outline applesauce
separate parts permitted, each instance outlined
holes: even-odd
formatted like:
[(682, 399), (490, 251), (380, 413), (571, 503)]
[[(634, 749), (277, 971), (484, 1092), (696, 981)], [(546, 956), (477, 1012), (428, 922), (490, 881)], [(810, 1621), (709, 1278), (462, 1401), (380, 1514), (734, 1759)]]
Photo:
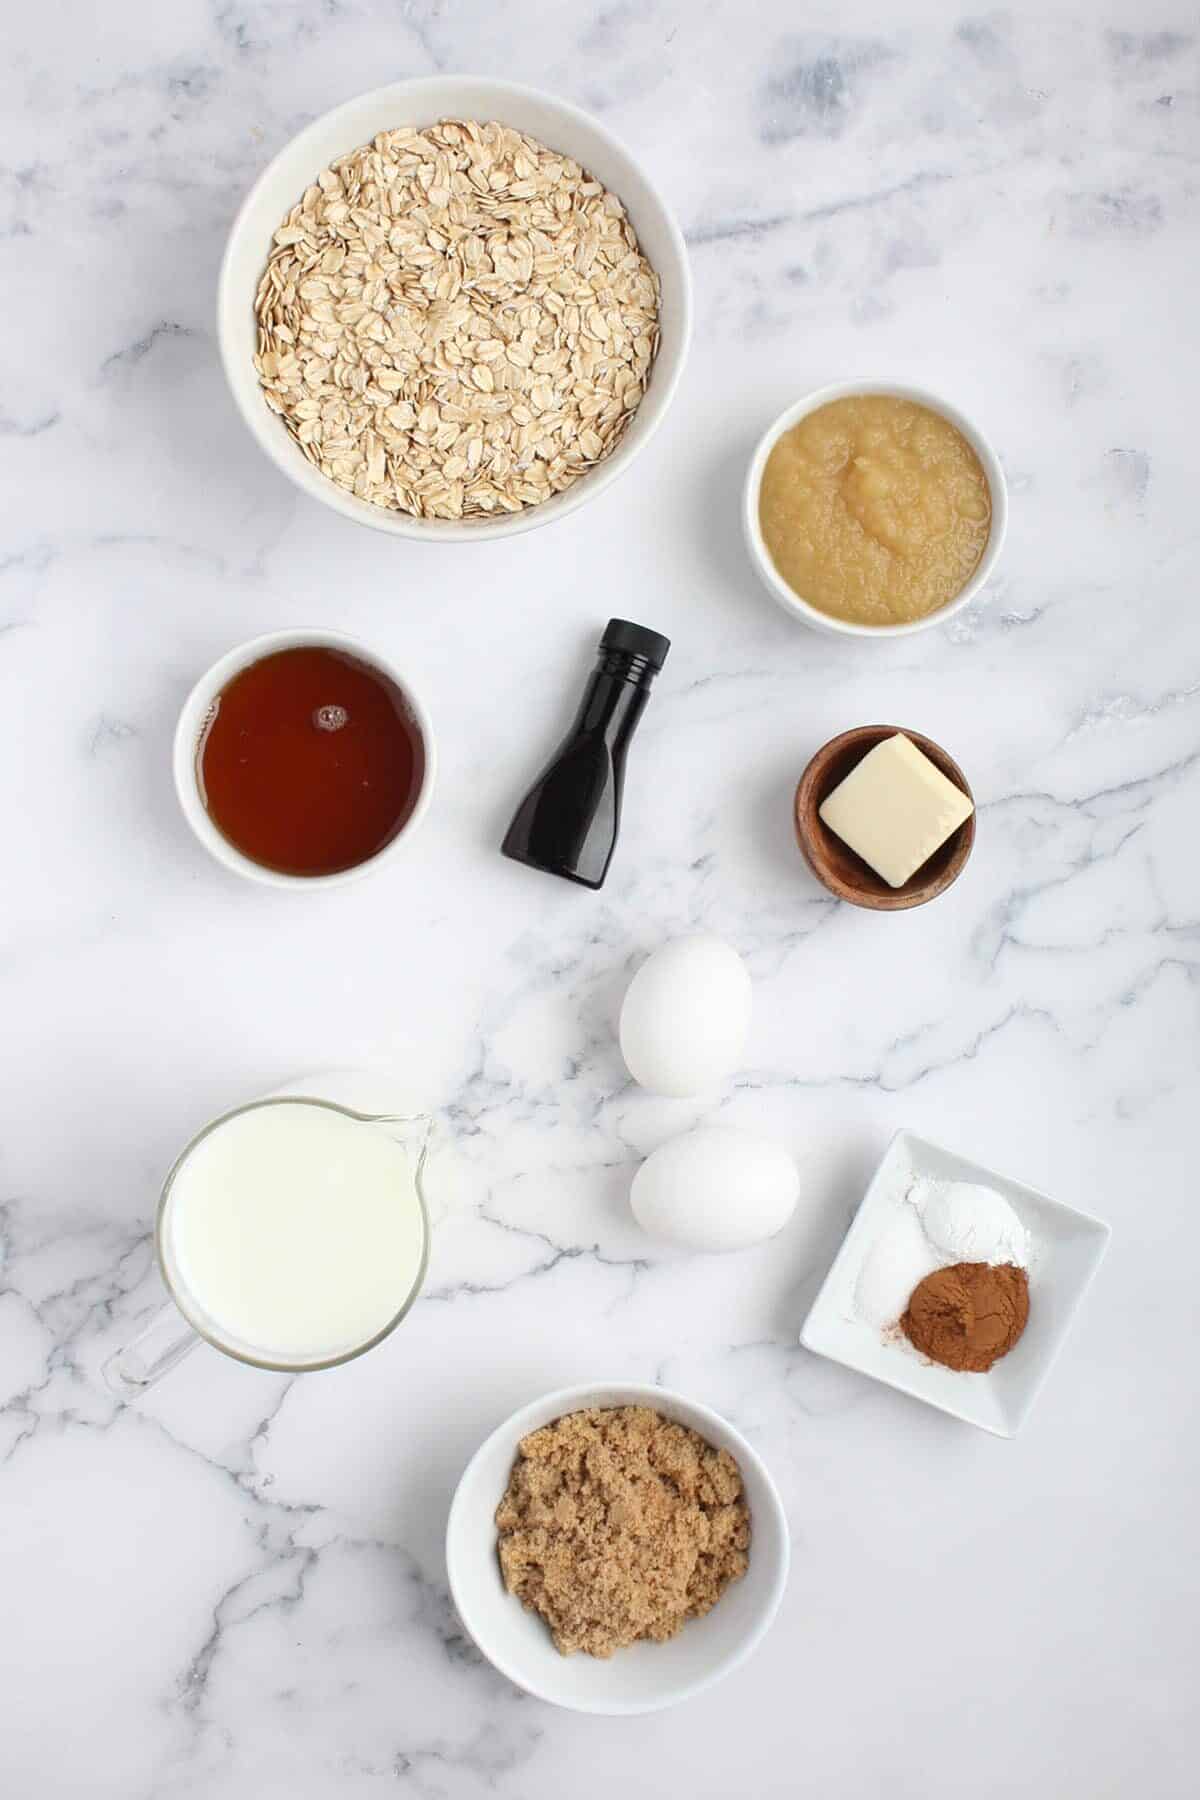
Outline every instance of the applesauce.
[(991, 492), (979, 458), (960, 432), (945, 417), (915, 402), (881, 394), (861, 394), (832, 401), (801, 419), (773, 444), (760, 482), (759, 517), (763, 539), (778, 572), (800, 598), (836, 619), (878, 627), (915, 621), (943, 607), (960, 592), (979, 564), (991, 530)]

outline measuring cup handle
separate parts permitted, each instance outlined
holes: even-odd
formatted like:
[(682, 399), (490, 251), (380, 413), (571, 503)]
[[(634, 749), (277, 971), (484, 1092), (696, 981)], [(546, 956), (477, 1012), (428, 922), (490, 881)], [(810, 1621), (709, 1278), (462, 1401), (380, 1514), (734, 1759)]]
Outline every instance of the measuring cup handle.
[(126, 1401), (135, 1398), (175, 1367), (201, 1341), (198, 1335), (186, 1322), (173, 1302), (166, 1302), (153, 1316), (148, 1324), (127, 1344), (111, 1356), (102, 1366), (102, 1375), (110, 1390)]

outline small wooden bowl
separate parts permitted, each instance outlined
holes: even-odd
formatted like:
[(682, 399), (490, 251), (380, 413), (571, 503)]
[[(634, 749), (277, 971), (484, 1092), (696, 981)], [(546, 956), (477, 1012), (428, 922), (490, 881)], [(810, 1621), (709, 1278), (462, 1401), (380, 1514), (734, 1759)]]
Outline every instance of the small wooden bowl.
[(916, 731), (891, 725), (873, 725), (854, 728), (830, 740), (812, 757), (797, 787), (794, 806), (795, 831), (799, 848), (815, 877), (836, 897), (857, 906), (874, 910), (902, 910), (921, 905), (941, 894), (957, 879), (973, 848), (976, 822), (974, 812), (901, 888), (893, 888), (824, 824), (819, 815), (819, 806), (874, 746), (902, 731), (952, 783), (973, 799), (967, 780), (956, 762), (938, 745)]

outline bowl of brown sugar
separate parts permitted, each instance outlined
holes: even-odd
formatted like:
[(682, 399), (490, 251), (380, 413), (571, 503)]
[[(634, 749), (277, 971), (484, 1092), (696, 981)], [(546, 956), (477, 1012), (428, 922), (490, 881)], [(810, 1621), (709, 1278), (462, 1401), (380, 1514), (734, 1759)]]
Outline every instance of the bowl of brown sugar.
[(824, 387), (787, 408), (764, 433), (750, 462), (743, 499), (744, 532), (750, 556), (767, 590), (792, 616), (821, 631), (864, 638), (904, 636), (944, 622), (970, 602), (992, 575), (1008, 521), (1006, 487), (999, 459), (983, 434), (961, 411), (920, 388), (886, 383), (843, 383)]
[(462, 1623), (489, 1662), (525, 1691), (571, 1710), (614, 1715), (656, 1711), (698, 1693), (740, 1664), (760, 1642), (776, 1613), (786, 1583), (789, 1559), (788, 1529), (778, 1493), (757, 1453), (721, 1415), (680, 1395), (647, 1385), (613, 1384), (560, 1389), (518, 1411), (487, 1438), (460, 1479), (447, 1522), (447, 1566), (452, 1597)]

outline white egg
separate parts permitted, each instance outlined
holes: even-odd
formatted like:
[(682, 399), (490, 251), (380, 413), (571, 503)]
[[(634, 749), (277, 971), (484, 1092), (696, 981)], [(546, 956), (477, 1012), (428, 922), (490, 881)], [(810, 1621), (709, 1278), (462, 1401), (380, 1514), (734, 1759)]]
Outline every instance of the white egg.
[(671, 941), (653, 953), (634, 975), (622, 1005), (619, 1032), (622, 1053), (633, 1079), (653, 1092), (672, 1097), (686, 1097), (715, 1089), (735, 1070), (743, 1053), (749, 1029), (752, 982), (739, 954), (714, 934), (700, 933)]
[(800, 1179), (791, 1155), (779, 1144), (736, 1130), (708, 1125), (666, 1142), (648, 1157), (634, 1176), (630, 1202), (637, 1221), (649, 1235), (686, 1249), (710, 1252), (739, 1250), (774, 1235), (786, 1224), (796, 1204)]

